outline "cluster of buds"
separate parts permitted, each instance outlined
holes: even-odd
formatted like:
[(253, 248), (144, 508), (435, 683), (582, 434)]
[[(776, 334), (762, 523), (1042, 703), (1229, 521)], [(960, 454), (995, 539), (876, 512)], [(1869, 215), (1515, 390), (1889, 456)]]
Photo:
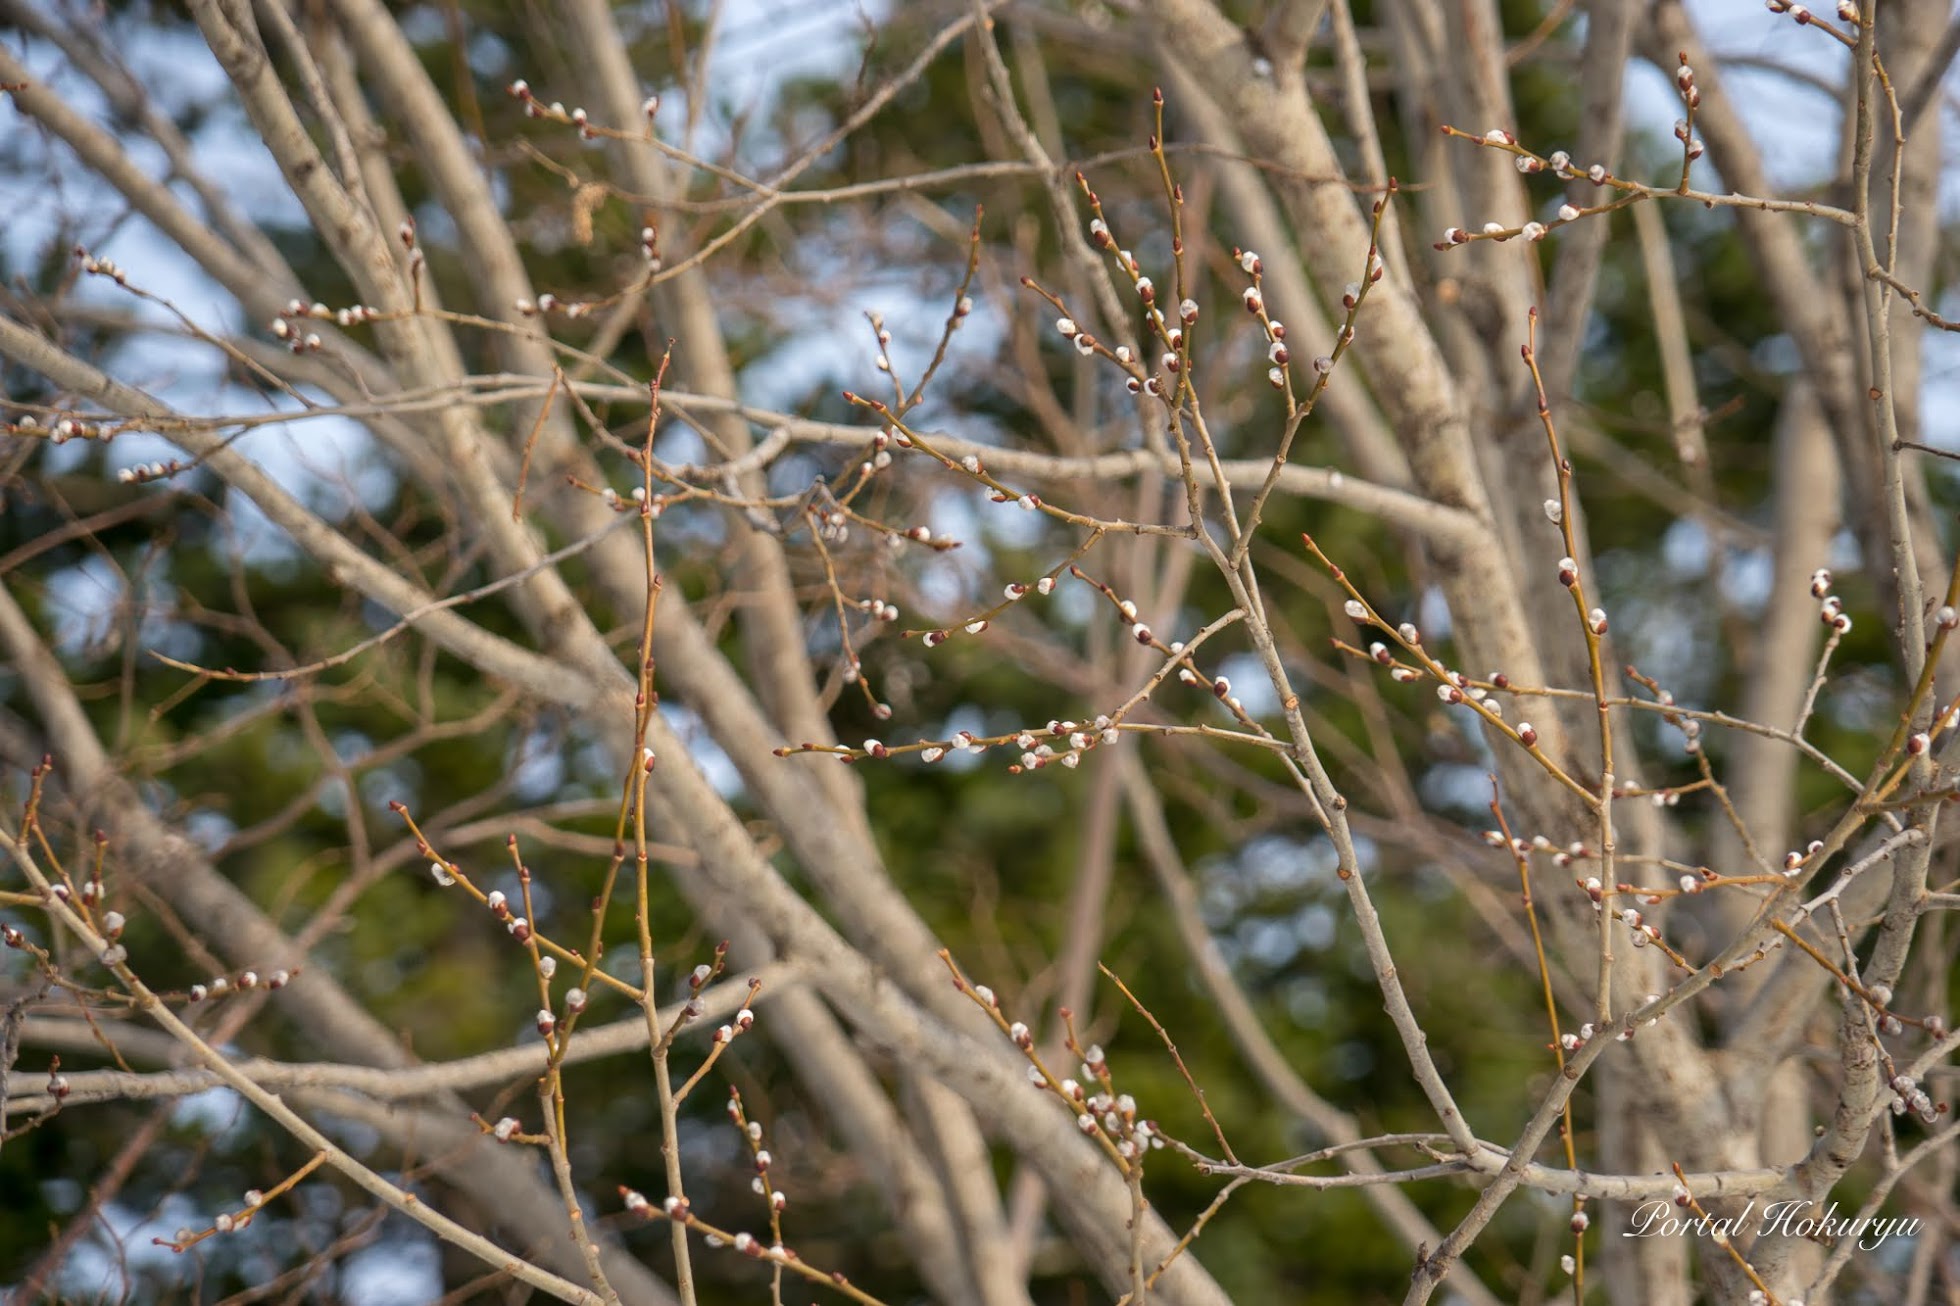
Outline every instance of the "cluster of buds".
[[(1054, 1079), (1037, 1054), (1033, 1032), (1019, 1020), (1005, 1026), (1009, 1038), (1028, 1059), (1027, 1074), (1030, 1085), (1040, 1092), (1055, 1092), (1076, 1117), (1079, 1128), (1087, 1135), (1107, 1137), (1126, 1162), (1164, 1144), (1155, 1123), (1139, 1119), (1134, 1098), (1116, 1091), (1104, 1050), (1095, 1043), (1083, 1048), (1075, 1041), (1072, 1010), (1064, 1006), (1057, 1012), (1068, 1031), (1067, 1046), (1081, 1056), (1080, 1078)], [(970, 983), (942, 952), (951, 970), (954, 989), (969, 995), (1000, 1019), (997, 997), (989, 987)]]
[(123, 286), (128, 285), (127, 272), (111, 260), (90, 255), (84, 247), (76, 246), (73, 252), (82, 271), (87, 274), (106, 277)]
[(1896, 1095), (1891, 1102), (1891, 1108), (1894, 1115), (1903, 1116), (1909, 1113), (1926, 1125), (1936, 1124), (1940, 1116), (1946, 1112), (1947, 1106), (1943, 1103), (1936, 1104), (1912, 1076), (1901, 1073), (1892, 1077), (1888, 1084)]
[(187, 1001), (194, 1003), (225, 997), (235, 992), (247, 992), (262, 985), (269, 990), (278, 990), (290, 983), (293, 973), (281, 967), (263, 978), (254, 970), (244, 970), (235, 977), (220, 975), (205, 983), (193, 984), (187, 993)]
[(1520, 837), (1507, 838), (1501, 830), (1489, 829), (1482, 832), (1482, 838), (1486, 845), (1495, 848), (1506, 848), (1520, 858), (1528, 855), (1533, 851), (1533, 845)]
[(704, 1013), (705, 1007), (699, 996), (701, 988), (715, 972), (713, 967), (701, 965), (692, 972), (689, 979), (690, 997), (683, 1005), (679, 1022), (684, 1025), (699, 1019)]
[(309, 321), (329, 321), (343, 327), (364, 323), (379, 317), (379, 311), (364, 305), (356, 305), (336, 310), (319, 300), (310, 303), (294, 298), (288, 302), (281, 314), (272, 321), (268, 329), (276, 339), (285, 342), (290, 352), (296, 355), (321, 350), (324, 342), (318, 333), (304, 329), (300, 324)]
[(1232, 694), (1232, 686), (1228, 676), (1211, 677), (1187, 665), (1179, 669), (1178, 678), (1185, 685), (1205, 689), (1237, 713), (1243, 710), (1239, 699)]
[(1699, 108), (1700, 102), (1700, 95), (1693, 68), (1688, 62), (1686, 54), (1682, 53), (1679, 57), (1679, 64), (1675, 76), (1675, 83), (1687, 109), (1691, 112)]
[[(1504, 714), (1502, 701), (1491, 696), (1487, 688), (1472, 683), (1464, 673), (1454, 670), (1444, 670), (1444, 680), (1438, 687), (1438, 698), (1446, 704), (1455, 705), (1469, 702), (1495, 718)], [(1527, 747), (1536, 742), (1537, 732), (1526, 723), (1526, 729), (1531, 729), (1531, 738), (1526, 741)]]
[(1533, 220), (1514, 228), (1497, 221), (1487, 221), (1476, 236), (1461, 227), (1453, 226), (1446, 228), (1442, 238), (1433, 247), (1440, 250), (1467, 243), (1478, 236), (1501, 243), (1520, 236), (1530, 242), (1543, 241), (1550, 228), (1544, 223)]
[(1164, 1147), (1163, 1139), (1153, 1121), (1138, 1118), (1136, 1101), (1130, 1094), (1115, 1094), (1105, 1090), (1089, 1096), (1083, 1104), (1083, 1114), (1093, 1119), (1103, 1132), (1114, 1139), (1117, 1153), (1126, 1159), (1133, 1158), (1148, 1150)]
[(1825, 596), (1820, 605), (1820, 621), (1840, 635), (1847, 633), (1852, 629), (1852, 619), (1844, 611), (1841, 599), (1834, 595)]
[(129, 485), (150, 483), (189, 470), (194, 464), (174, 458), (168, 460), (158, 461), (121, 468), (117, 473), (118, 483)]
[(731, 1043), (737, 1036), (748, 1032), (753, 1026), (755, 1018), (753, 1010), (746, 1007), (739, 1010), (731, 1022), (719, 1025), (712, 1040), (718, 1045)]
[(821, 540), (827, 543), (845, 543), (849, 537), (848, 516), (842, 509), (834, 509), (827, 512), (813, 503), (807, 510), (813, 529)]
[[(732, 1245), (736, 1251), (756, 1259), (787, 1263), (798, 1259), (796, 1253), (779, 1242), (766, 1244), (749, 1233), (744, 1231), (734, 1234)], [(839, 1276), (833, 1275), (833, 1281)]]
[[(1246, 310), (1259, 319), (1267, 341), (1268, 381), (1275, 389), (1286, 390), (1288, 382), (1286, 369), (1292, 358), (1284, 322), (1267, 316), (1262, 287), (1263, 261), (1254, 250), (1244, 249), (1237, 251), (1237, 260), (1243, 272), (1253, 278), (1253, 283), (1242, 292), (1242, 303)], [(1350, 311), (1359, 301), (1362, 291), (1358, 283), (1347, 286), (1344, 304)], [(1324, 373), (1331, 369), (1331, 360), (1315, 359), (1316, 367)], [(1324, 360), (1328, 364), (1324, 369), (1319, 366)]]
[(890, 332), (885, 326), (882, 314), (874, 312), (867, 315), (873, 328), (878, 348), (878, 352), (875, 362), (876, 368), (881, 372), (890, 373), (893, 366), (888, 352), (892, 337)]
[(591, 303), (584, 301), (566, 302), (548, 291), (537, 296), (536, 300), (521, 297), (513, 301), (513, 307), (520, 314), (527, 317), (546, 316), (557, 313), (569, 319), (583, 318), (591, 310)]
[(1661, 937), (1657, 929), (1652, 925), (1644, 921), (1642, 914), (1637, 909), (1629, 907), (1620, 911), (1618, 915), (1621, 922), (1629, 930), (1632, 945), (1636, 948), (1646, 947), (1650, 942), (1659, 942)]
[[(1520, 856), (1529, 854), (1550, 855), (1559, 868), (1568, 869), (1577, 861), (1590, 857), (1592, 853), (1583, 842), (1575, 841), (1561, 848), (1542, 834), (1533, 836), (1528, 843), (1520, 837), (1508, 839), (1498, 830), (1488, 830), (1483, 833), (1483, 840), (1492, 847), (1505, 848)], [(1607, 892), (1597, 876), (1574, 882), (1590, 899), (1596, 907), (1602, 903)], [(1618, 889), (1625, 891), (1632, 886), (1620, 885)], [(1520, 726), (1520, 735), (1529, 727)], [(1536, 731), (1530, 730), (1535, 742)]]
[[(62, 444), (74, 439), (102, 438), (105, 433), (103, 428), (76, 417), (64, 416), (55, 421), (47, 429), (47, 438), (54, 444)], [(43, 429), (38, 417), (31, 413), (21, 415), (18, 421), (6, 428), (11, 434), (38, 435)]]
[[(1085, 753), (1097, 747), (1116, 742), (1120, 733), (1113, 719), (1106, 715), (1100, 715), (1091, 723), (1078, 723), (1071, 720), (1051, 720), (1045, 728), (1049, 737), (1063, 740), (1064, 748), (1042, 741), (1034, 732), (1024, 730), (1015, 736), (1013, 742), (1021, 750), (1018, 763), (1009, 767), (1010, 773), (1017, 774), (1038, 770), (1056, 762), (1067, 768), (1076, 769)], [(990, 994), (987, 1002), (992, 1005)]]
[(1794, 877), (1824, 848), (1822, 841), (1812, 840), (1802, 852), (1793, 850), (1786, 854), (1783, 865), (1783, 872), (1786, 877)]
[[(1061, 1079), (1058, 1092), (1065, 1104), (1075, 1111), (1078, 1128), (1086, 1135), (1107, 1137), (1125, 1162), (1140, 1159), (1146, 1152), (1163, 1148), (1164, 1140), (1156, 1122), (1139, 1117), (1136, 1100), (1128, 1093), (1116, 1093), (1102, 1049), (1093, 1044), (1084, 1051), (1079, 1080), (1072, 1077)], [(1029, 1066), (1029, 1082), (1040, 1091), (1050, 1089), (1046, 1074), (1032, 1060)], [(1024, 1026), (1010, 1027), (1010, 1035), (1024, 1051), (1032, 1055), (1032, 1040)], [(1093, 1093), (1084, 1083), (1096, 1087)]]
[(937, 760), (937, 756), (926, 756), (936, 752), (942, 757), (946, 751), (958, 751), (976, 757), (984, 753), (989, 746), (989, 742), (976, 737), (972, 732), (963, 730), (957, 733), (949, 744), (935, 748), (930, 747), (921, 754), (928, 762)]
[[(1576, 167), (1567, 151), (1560, 149), (1542, 157), (1518, 147), (1512, 134), (1497, 128), (1472, 138), (1482, 145), (1512, 152), (1518, 172), (1531, 175), (1547, 172), (1563, 180), (1584, 180), (1596, 187), (1606, 186), (1614, 177), (1603, 164)], [(1492, 220), (1476, 231), (1450, 226), (1433, 248), (1440, 250), (1484, 238), (1501, 242), (1518, 237), (1534, 242), (1543, 240), (1553, 226), (1574, 222), (1587, 214), (1587, 210), (1565, 201), (1557, 209), (1555, 222), (1528, 221), (1514, 229)], [(1689, 140), (1685, 123), (1677, 133), (1691, 148), (1690, 159), (1699, 157), (1703, 147), (1699, 139)], [(1683, 93), (1691, 112), (1700, 101), (1689, 71), (1689, 82)], [(1467, 135), (1445, 126), (1447, 135)]]
[[(270, 329), (275, 338), (288, 341), (297, 353), (301, 347), (315, 349), (320, 348), (319, 341), (304, 342), (294, 322), (300, 320), (327, 320), (343, 328), (365, 324), (380, 319), (384, 316), (380, 309), (360, 303), (335, 309), (318, 302), (310, 304), (292, 299), (282, 315), (272, 322)], [(422, 256), (421, 251), (412, 246), (413, 252), (411, 266), (420, 269)]]
[[(1765, 0), (1765, 5), (1769, 12), (1776, 14), (1786, 14), (1800, 25), (1809, 25), (1815, 21), (1815, 15), (1807, 6), (1787, 0)], [(1847, 21), (1857, 21), (1857, 8), (1841, 1), (1839, 8), (1840, 17), (1846, 17), (1846, 9), (1850, 10)]]
[(1042, 506), (1043, 501), (1039, 495), (1031, 492), (1017, 495), (1009, 491), (994, 491), (990, 497), (994, 503), (1011, 503), (1025, 511), (1036, 511)]
[(495, 918), (504, 923), (507, 930), (519, 943), (528, 943), (532, 936), (531, 926), (527, 919), (512, 913), (506, 894), (500, 890), (494, 890), (485, 896), (485, 905)]
[(592, 140), (597, 135), (590, 123), (588, 114), (581, 106), (568, 110), (561, 101), (553, 101), (547, 106), (540, 103), (533, 95), (526, 81), (520, 78), (507, 86), (507, 93), (522, 103), (526, 117), (547, 118), (567, 123), (578, 128), (582, 140)]
[(287, 342), (290, 352), (296, 355), (320, 350), (324, 344), (322, 338), (317, 332), (302, 332), (294, 328), (284, 319), (278, 319), (273, 323), (272, 332), (276, 337)]
[(1704, 142), (1698, 137), (1693, 135), (1689, 122), (1685, 119), (1676, 119), (1673, 131), (1675, 138), (1685, 146), (1687, 159), (1691, 161), (1700, 158), (1705, 151)]
[(181, 1253), (210, 1236), (239, 1232), (248, 1227), (265, 1199), (262, 1193), (254, 1189), (246, 1192), (244, 1201), (245, 1209), (235, 1213), (222, 1211), (216, 1215), (210, 1228), (201, 1233), (186, 1227), (178, 1228), (171, 1239), (153, 1238), (152, 1244), (169, 1248), (172, 1252)]
[(1095, 354), (1097, 339), (1090, 333), (1080, 329), (1072, 319), (1063, 315), (1056, 321), (1056, 331), (1065, 339), (1070, 341), (1080, 355), (1086, 357)]
[(742, 1134), (751, 1152), (755, 1174), (751, 1181), (751, 1189), (768, 1203), (771, 1212), (772, 1226), (778, 1228), (774, 1217), (787, 1207), (787, 1197), (769, 1178), (774, 1156), (764, 1144), (762, 1123), (750, 1119), (746, 1116), (739, 1090), (731, 1089), (726, 1109), (733, 1123)]
[[(628, 496), (622, 497), (614, 488), (607, 486), (600, 491), (600, 497), (607, 506), (615, 511), (627, 511), (629, 502), (635, 508), (646, 505), (647, 501), (647, 491), (644, 485), (633, 486)], [(657, 496), (648, 510), (652, 516), (658, 517), (664, 508), (664, 500)]]

